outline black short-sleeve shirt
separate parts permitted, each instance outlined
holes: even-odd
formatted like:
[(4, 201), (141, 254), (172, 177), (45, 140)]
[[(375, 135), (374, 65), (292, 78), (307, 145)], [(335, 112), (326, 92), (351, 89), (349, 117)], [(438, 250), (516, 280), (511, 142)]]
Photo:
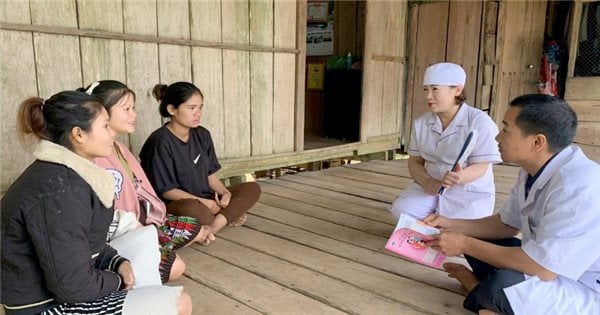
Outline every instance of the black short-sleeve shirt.
[(188, 141), (184, 142), (175, 136), (164, 124), (149, 136), (142, 148), (140, 153), (141, 165), (157, 193), (164, 201), (169, 202), (162, 196), (165, 192), (178, 188), (197, 196), (204, 198), (212, 198), (213, 193), (209, 187), (208, 176), (218, 171), (221, 167), (218, 162), (211, 136), (209, 131), (203, 127), (191, 128)]

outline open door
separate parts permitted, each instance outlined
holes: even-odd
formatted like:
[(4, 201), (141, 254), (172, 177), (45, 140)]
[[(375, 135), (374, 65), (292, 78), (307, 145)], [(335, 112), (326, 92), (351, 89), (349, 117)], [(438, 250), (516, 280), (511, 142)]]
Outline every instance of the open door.
[(365, 23), (365, 1), (346, 1), (310, 0), (306, 2), (307, 8), (305, 106), (304, 150), (309, 150), (356, 142), (359, 140), (360, 117), (362, 98), (362, 88)]

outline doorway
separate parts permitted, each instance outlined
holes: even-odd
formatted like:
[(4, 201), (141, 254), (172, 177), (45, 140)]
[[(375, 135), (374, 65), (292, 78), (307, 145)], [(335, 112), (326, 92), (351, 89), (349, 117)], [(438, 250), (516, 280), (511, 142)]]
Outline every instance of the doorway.
[(304, 150), (316, 149), (356, 142), (360, 140), (360, 119), (362, 95), (362, 62), (364, 53), (365, 33), (365, 1), (332, 1), (308, 0), (307, 5), (305, 111)]

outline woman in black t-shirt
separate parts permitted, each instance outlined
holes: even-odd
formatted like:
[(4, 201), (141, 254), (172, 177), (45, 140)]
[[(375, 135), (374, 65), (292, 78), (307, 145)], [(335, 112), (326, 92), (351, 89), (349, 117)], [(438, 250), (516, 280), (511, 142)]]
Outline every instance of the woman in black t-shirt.
[(196, 217), (201, 224), (208, 225), (215, 234), (228, 224), (234, 226), (242, 225), (246, 219), (246, 212), (257, 202), (260, 195), (260, 187), (254, 182), (242, 184), (226, 188), (215, 174), (221, 168), (216, 155), (210, 132), (199, 125), (202, 113), (204, 95), (196, 86), (187, 82), (177, 82), (168, 86), (160, 84), (154, 87), (153, 95), (160, 102), (159, 109), (161, 116), (169, 118), (169, 122), (153, 132), (145, 142), (140, 153), (141, 165), (159, 196), (167, 203), (167, 211), (175, 215)]

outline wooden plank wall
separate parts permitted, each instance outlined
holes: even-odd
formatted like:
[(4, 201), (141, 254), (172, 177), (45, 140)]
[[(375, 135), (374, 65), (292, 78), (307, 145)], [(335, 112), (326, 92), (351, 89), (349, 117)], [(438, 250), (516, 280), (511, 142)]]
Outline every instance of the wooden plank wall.
[(600, 89), (594, 87), (600, 86), (600, 77), (574, 77), (574, 70), (579, 42), (579, 31), (583, 4), (589, 1), (577, 1), (574, 5), (571, 18), (572, 22), (569, 36), (570, 41), (569, 64), (567, 79), (566, 84), (565, 98), (575, 111), (577, 113), (579, 122), (575, 141), (584, 151), (590, 158), (600, 163)]
[[(159, 63), (159, 48), (157, 44), (129, 41), (125, 41), (125, 53), (126, 83), (132, 90), (136, 91), (136, 103), (137, 121), (135, 133), (129, 140), (130, 147), (135, 152), (139, 152), (146, 138), (161, 124), (161, 120), (156, 103), (152, 95), (153, 84), (160, 82)], [(156, 1), (123, 0), (123, 31), (127, 33), (157, 36)]]
[[(35, 62), (36, 76), (38, 87), (38, 97), (47, 98), (60, 90), (74, 89), (82, 86), (83, 66), (80, 51), (80, 39), (75, 36), (71, 36), (37, 33), (33, 33), (33, 47), (35, 59), (27, 62)], [(40, 25), (70, 27), (77, 27), (77, 21), (76, 2), (67, 0), (49, 1), (30, 1), (31, 24)]]
[[(255, 155), (268, 154), (272, 152), (273, 144), (273, 114), (272, 110), (273, 106), (273, 58), (271, 54), (266, 52), (250, 52), (250, 61), (252, 65), (250, 77), (251, 85), (250, 94), (251, 102), (252, 128), (252, 153)], [(254, 1), (250, 3), (250, 16), (262, 16), (262, 19), (252, 19), (250, 25), (250, 43), (256, 45), (273, 46), (273, 22), (274, 18), (273, 5), (272, 1)]]
[(501, 1), (499, 4), (497, 46), (496, 50), (497, 66), (494, 74), (496, 83), (492, 98), (491, 116), (499, 126), (510, 101), (519, 95), (537, 93), (537, 85), (539, 74), (540, 59), (543, 47), (543, 35), (545, 23), (546, 1)]
[[(414, 78), (413, 101), (411, 121), (418, 117), (427, 111), (426, 101), (423, 92), (422, 84), (425, 70), (431, 65), (446, 60), (446, 39), (448, 35), (447, 21), (448, 21), (449, 1), (442, 1), (442, 2), (423, 5), (418, 8), (419, 12), (417, 26), (417, 32), (427, 30), (425, 35), (418, 35), (417, 45), (415, 49), (416, 53)], [(439, 21), (439, 23), (430, 23), (431, 20)], [(430, 53), (425, 54), (426, 51)]]
[[(3, 118), (0, 122), (2, 146), (0, 151), (1, 169), (0, 184), (3, 191), (16, 179), (20, 172), (9, 171), (9, 169), (22, 170), (29, 162), (27, 158), (28, 153), (24, 147), (20, 146), (16, 131), (17, 127), (16, 122), (17, 108), (16, 104), (22, 101), (24, 97), (38, 95), (38, 88), (36, 78), (36, 69), (34, 61), (33, 33), (0, 30), (0, 86), (2, 93), (0, 100), (0, 112)], [(31, 24), (30, 3), (17, 0), (11, 0), (2, 5), (11, 6), (12, 10), (0, 10), (0, 16), (3, 21), (14, 23)]]
[(385, 135), (395, 135), (400, 136), (404, 120), (404, 100), (406, 61), (406, 19), (408, 8), (408, 2), (402, 1), (368, 1), (366, 9), (365, 52), (364, 57), (363, 88), (363, 98), (361, 118), (361, 142), (367, 142), (369, 138)]
[[(223, 122), (225, 129), (224, 138), (226, 156), (238, 157), (250, 155), (250, 138), (244, 136), (250, 126), (250, 81), (249, 52), (243, 51), (231, 51), (223, 51), (223, 88), (225, 92), (223, 100), (224, 112)], [(239, 1), (223, 1), (222, 10), (230, 13), (228, 17), (222, 17), (222, 31), (223, 41), (246, 46), (249, 42), (249, 26), (248, 3)]]
[[(81, 56), (81, 67), (82, 79), (85, 86), (97, 80), (113, 79), (122, 82), (126, 82), (126, 72), (124, 48), (124, 41), (119, 40), (95, 38), (84, 38), (79, 38), (79, 52)], [(122, 16), (122, 3), (114, 1), (77, 0), (77, 7), (79, 28), (113, 32), (123, 32), (123, 19), (114, 19), (113, 16)], [(119, 134), (118, 140), (129, 145), (129, 135)], [(55, 73), (57, 69), (48, 69)], [(53, 2), (45, 2), (50, 6)]]
[(466, 103), (476, 107), (475, 99), (476, 99), (478, 76), (480, 65), (479, 57), (480, 45), (480, 37), (482, 25), (482, 13), (483, 1), (460, 1), (458, 2), (451, 2), (449, 6), (447, 39), (446, 52), (446, 61), (461, 65), (465, 71), (467, 80), (465, 86)]
[(498, 15), (498, 1), (487, 1), (483, 3), (483, 15), (482, 22), (483, 26), (480, 41), (480, 59), (477, 83), (477, 92), (475, 96), (475, 106), (481, 109), (489, 112), (492, 105), (492, 91), (494, 87), (494, 73), (496, 69), (496, 50)]
[[(255, 0), (142, 1), (136, 0), (52, 0), (10, 0), (2, 2), (0, 39), (2, 43), (0, 58), (0, 81), (2, 85), (2, 114), (6, 117), (15, 117), (19, 102), (29, 96), (48, 97), (61, 90), (78, 88), (102, 79), (115, 79), (125, 83), (136, 92), (138, 119), (136, 134), (120, 137), (136, 154), (150, 133), (162, 124), (157, 104), (150, 93), (155, 84), (192, 80), (206, 95), (202, 123), (211, 131), (220, 160), (269, 156), (278, 153), (293, 153), (297, 141), (297, 119), (296, 81), (297, 56), (303, 56), (297, 45), (297, 3), (293, 1)], [(32, 159), (25, 149), (16, 145), (15, 119), (5, 119), (2, 123), (2, 174), (1, 191), (5, 191)]]
[[(448, 31), (447, 26), (449, 7), (449, 1), (442, 1), (429, 3), (422, 5), (416, 5), (411, 7), (412, 12), (410, 21), (411, 29), (411, 39), (409, 61), (411, 69), (408, 78), (408, 86), (406, 118), (406, 125), (404, 131), (404, 140), (405, 146), (409, 145), (412, 123), (415, 119), (427, 111), (426, 100), (423, 94), (423, 89), (422, 85), (424, 73), (427, 67), (435, 63), (441, 62), (446, 60), (446, 40)], [(432, 24), (431, 21), (438, 21)]]
[[(426, 101), (422, 91), (422, 81), (426, 68), (435, 63), (447, 61), (459, 64), (464, 68), (467, 75), (467, 81), (465, 87), (467, 103), (475, 107), (488, 110), (490, 106), (490, 93), (493, 83), (494, 55), (487, 46), (495, 47), (497, 1), (440, 1), (411, 6), (410, 24), (409, 64), (406, 122), (404, 137), (405, 145), (409, 141), (412, 123), (415, 119), (427, 111)], [(433, 19), (439, 23), (430, 23)]]
[[(205, 47), (192, 47), (192, 75), (197, 85), (203, 92), (205, 106), (203, 110), (202, 123), (211, 133), (217, 153), (221, 155), (224, 151), (224, 107), (222, 106), (224, 94), (223, 83), (223, 53), (221, 49)], [(222, 25), (221, 0), (208, 0), (206, 1), (191, 1), (190, 31), (192, 39), (210, 42), (222, 42), (221, 23)]]
[[(294, 151), (295, 129), (291, 127), (297, 123), (294, 114), (295, 88), (297, 74), (290, 69), (295, 69), (296, 61), (293, 55), (288, 54), (274, 53), (274, 78), (273, 97), (274, 101), (273, 106), (273, 126), (272, 130), (273, 138), (273, 153), (279, 153)], [(296, 47), (296, 24), (296, 3), (293, 1), (274, 1), (274, 43), (276, 47), (291, 48)]]

